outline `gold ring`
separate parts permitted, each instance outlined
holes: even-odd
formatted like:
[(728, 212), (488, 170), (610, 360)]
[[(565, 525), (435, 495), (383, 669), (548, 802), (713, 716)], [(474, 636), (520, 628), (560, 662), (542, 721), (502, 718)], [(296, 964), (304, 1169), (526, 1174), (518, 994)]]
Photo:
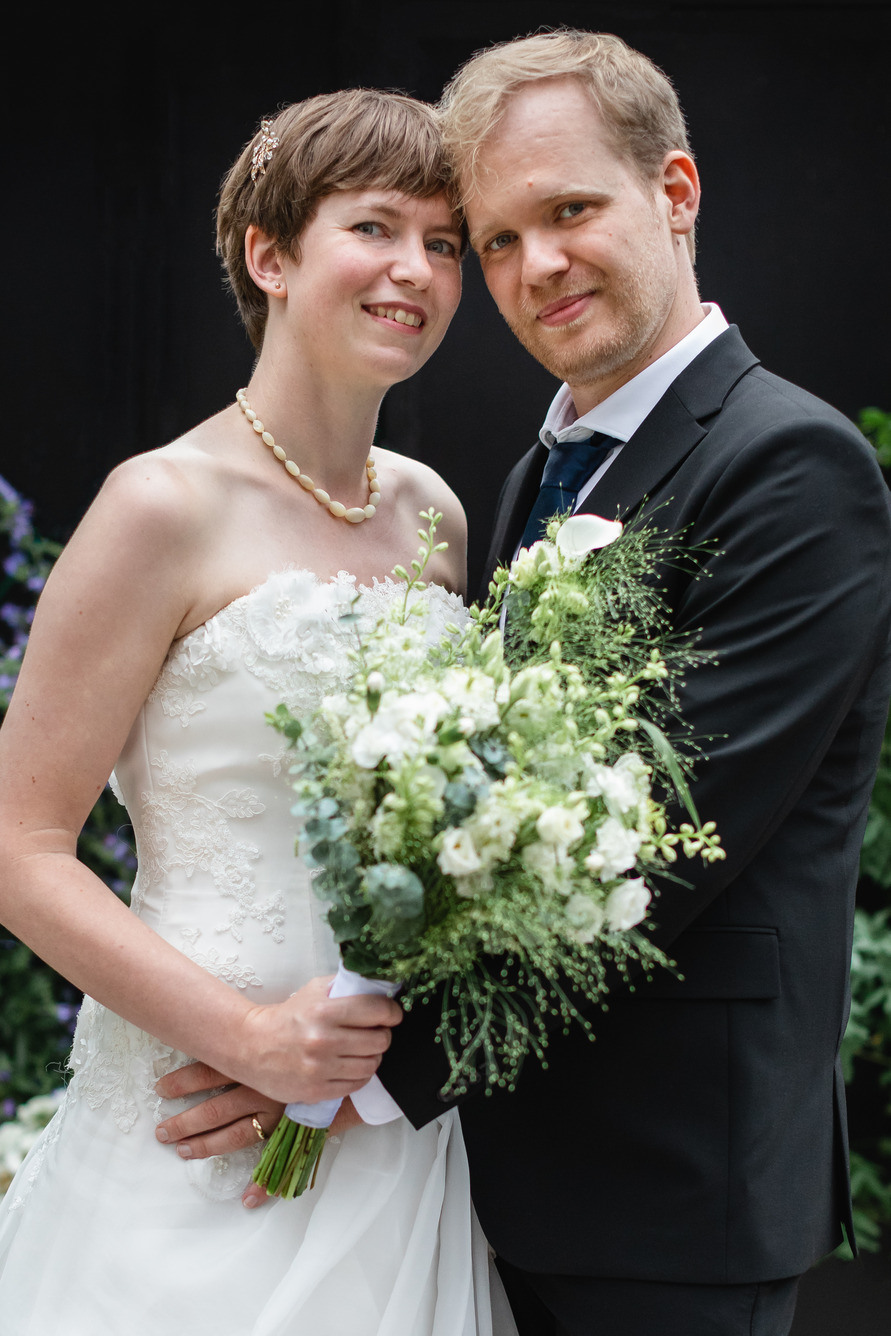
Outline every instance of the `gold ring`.
[(251, 1118), (252, 1124), (262, 1142), (266, 1140), (266, 1136), (257, 1117)]

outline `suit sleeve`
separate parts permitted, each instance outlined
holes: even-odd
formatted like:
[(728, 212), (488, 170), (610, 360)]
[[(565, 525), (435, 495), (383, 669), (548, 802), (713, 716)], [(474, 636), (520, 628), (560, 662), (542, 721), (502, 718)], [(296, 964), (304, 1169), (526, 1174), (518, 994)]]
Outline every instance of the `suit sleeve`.
[[(712, 865), (688, 864), (684, 870), (693, 887), (663, 889), (656, 911), (657, 939), (665, 947), (722, 892), (745, 873), (802, 798), (854, 709), (873, 699), (887, 713), (891, 535), (887, 489), (867, 443), (854, 432), (818, 419), (806, 423), (767, 429), (734, 454), (703, 499), (691, 536), (719, 548), (702, 576), (683, 591), (672, 617), (679, 632), (699, 631), (699, 646), (715, 656), (715, 666), (694, 669), (681, 693), (681, 710), (705, 756), (696, 767), (693, 793), (702, 820), (715, 820), (728, 857)], [(872, 786), (868, 767), (852, 765), (848, 785)], [(842, 782), (840, 767), (833, 767), (832, 782)]]

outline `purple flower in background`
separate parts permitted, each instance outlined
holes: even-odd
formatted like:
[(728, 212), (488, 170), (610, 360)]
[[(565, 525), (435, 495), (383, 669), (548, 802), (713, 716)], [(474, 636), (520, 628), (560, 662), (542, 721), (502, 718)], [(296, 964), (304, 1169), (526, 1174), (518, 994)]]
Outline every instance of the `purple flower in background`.
[(22, 505), (21, 509), (13, 516), (10, 534), (13, 546), (19, 546), (24, 539), (32, 533), (31, 517), (33, 508), (30, 502)]
[(11, 504), (20, 507), (23, 503), (21, 495), (12, 487), (4, 477), (0, 473), (0, 497)]
[(127, 842), (116, 833), (109, 833), (103, 838), (103, 843), (116, 861), (129, 865), (133, 859), (132, 849)]
[(10, 1119), (14, 1117), (16, 1110), (16, 1104), (14, 1100), (10, 1098), (5, 1098), (2, 1103), (3, 1116), (8, 1119)]
[(26, 564), (26, 560), (22, 552), (14, 551), (3, 561), (3, 568), (6, 574), (14, 578), (22, 566)]
[(25, 583), (27, 588), (32, 591), (38, 593), (42, 592), (46, 582), (46, 575), (35, 575), (28, 578)]

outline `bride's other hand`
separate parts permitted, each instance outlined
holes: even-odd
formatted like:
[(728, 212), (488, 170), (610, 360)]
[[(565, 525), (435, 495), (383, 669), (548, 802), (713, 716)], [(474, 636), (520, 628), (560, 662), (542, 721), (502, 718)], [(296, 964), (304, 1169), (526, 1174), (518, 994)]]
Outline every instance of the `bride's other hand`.
[(237, 1056), (232, 1073), (281, 1101), (313, 1103), (347, 1096), (367, 1083), (374, 1074), (391, 1041), (391, 1028), (402, 1021), (402, 1007), (385, 996), (369, 994), (329, 998), (330, 977), (313, 979), (283, 1003), (254, 1006), (245, 1017), (235, 1041)]

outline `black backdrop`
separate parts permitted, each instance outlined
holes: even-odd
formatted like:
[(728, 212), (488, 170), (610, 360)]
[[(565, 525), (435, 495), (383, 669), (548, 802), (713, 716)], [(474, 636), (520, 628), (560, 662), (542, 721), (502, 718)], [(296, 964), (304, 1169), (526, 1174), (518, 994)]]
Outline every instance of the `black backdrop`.
[[(698, 266), (703, 297), (717, 300), (765, 364), (854, 415), (868, 403), (890, 408), (888, 66), (891, 8), (888, 4), (680, 2), (646, 3), (365, 3), (325, 0), (320, 5), (246, 5), (240, 12), (201, 6), (79, 9), (57, 21), (45, 9), (21, 10), (26, 38), (6, 43), (3, 79), (7, 133), (5, 158), (6, 404), (0, 471), (35, 502), (42, 530), (65, 538), (111, 466), (127, 455), (162, 444), (228, 402), (249, 374), (252, 353), (222, 286), (213, 248), (213, 211), (218, 181), (263, 114), (286, 102), (351, 84), (397, 87), (433, 101), (452, 70), (481, 45), (558, 23), (617, 32), (652, 57), (673, 78), (685, 107), (704, 184)], [(465, 299), (441, 350), (424, 371), (385, 400), (381, 428), (388, 443), (432, 462), (463, 497), (471, 525), (471, 573), (478, 571), (494, 497), (507, 467), (533, 437), (556, 383), (516, 345), (485, 293), (474, 258), (466, 264)], [(885, 1261), (879, 1269), (825, 1269), (808, 1285), (795, 1336), (876, 1336), (887, 1331), (891, 1283)]]
[[(361, 3), (325, 0), (314, 14), (302, 5), (256, 6), (235, 22), (206, 7), (149, 7), (55, 26), (39, 10), (26, 45), (7, 44), (5, 264), (7, 283), (6, 423), (0, 467), (14, 484), (37, 500), (40, 523), (65, 537), (110, 467), (124, 456), (161, 444), (225, 404), (250, 373), (250, 349), (222, 287), (213, 247), (213, 208), (220, 178), (262, 114), (285, 102), (353, 83), (398, 87), (433, 100), (451, 71), (477, 47), (549, 24), (567, 23), (618, 32), (657, 61), (675, 80), (688, 116), (704, 183), (699, 268), (703, 296), (719, 301), (765, 364), (853, 414), (866, 404), (891, 405), (888, 265), (889, 170), (887, 81), (891, 7), (885, 4), (633, 3)], [(387, 396), (381, 426), (388, 443), (429, 460), (457, 489), (469, 510), (472, 570), (478, 569), (493, 495), (512, 458), (531, 441), (556, 383), (517, 346), (482, 288), (475, 258), (466, 263), (465, 299), (441, 351), (417, 378)]]

